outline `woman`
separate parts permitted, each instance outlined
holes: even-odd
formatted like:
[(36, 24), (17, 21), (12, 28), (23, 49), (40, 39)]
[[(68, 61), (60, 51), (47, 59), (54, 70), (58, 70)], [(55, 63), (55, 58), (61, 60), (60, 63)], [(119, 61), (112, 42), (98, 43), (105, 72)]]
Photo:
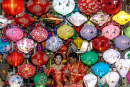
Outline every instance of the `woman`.
[(44, 71), (47, 77), (48, 75), (49, 77), (50, 73), (52, 73), (53, 78), (54, 82), (53, 87), (63, 87), (64, 82), (63, 81), (63, 70), (64, 64), (63, 66), (62, 61), (63, 57), (62, 54), (58, 53), (56, 53), (54, 57), (55, 63), (50, 66), (48, 70), (48, 72), (45, 65), (43, 67)]

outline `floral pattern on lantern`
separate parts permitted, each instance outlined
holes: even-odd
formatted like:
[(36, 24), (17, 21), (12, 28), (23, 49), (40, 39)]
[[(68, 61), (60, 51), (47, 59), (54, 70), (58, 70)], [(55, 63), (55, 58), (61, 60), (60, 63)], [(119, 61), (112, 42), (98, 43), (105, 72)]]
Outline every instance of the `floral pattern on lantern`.
[(3, 28), (7, 26), (7, 24), (10, 24), (12, 22), (10, 20), (6, 18), (2, 15), (0, 15), (0, 28)]

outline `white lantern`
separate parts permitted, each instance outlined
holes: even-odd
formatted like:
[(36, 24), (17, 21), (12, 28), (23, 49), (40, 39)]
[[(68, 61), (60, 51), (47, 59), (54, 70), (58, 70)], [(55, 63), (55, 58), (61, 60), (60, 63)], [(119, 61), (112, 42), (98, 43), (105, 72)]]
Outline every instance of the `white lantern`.
[(116, 62), (120, 59), (120, 54), (117, 50), (111, 49), (107, 50), (103, 53), (103, 58), (105, 61), (110, 63), (111, 64), (115, 63)]
[(89, 51), (93, 49), (92, 42), (87, 42), (89, 41), (84, 40), (82, 43), (80, 50), (80, 52), (84, 52)]
[(123, 78), (125, 78), (127, 73), (128, 73), (128, 72), (130, 65), (128, 61), (124, 59), (121, 59), (115, 63), (115, 65), (118, 71)]
[(79, 13), (80, 12), (76, 12), (74, 13), (70, 16), (68, 18), (69, 21), (76, 26), (79, 26), (87, 21), (87, 18)]
[(115, 86), (119, 80), (119, 74), (116, 72), (109, 72), (109, 73), (105, 75), (105, 78), (109, 86), (110, 87), (115, 87)]
[(72, 12), (75, 6), (75, 1), (73, 0), (53, 0), (53, 3), (52, 4), (55, 11), (63, 15), (66, 15)]
[(2, 15), (0, 15), (0, 20), (1, 24), (0, 22), (0, 28), (6, 27), (8, 23), (9, 24), (12, 22), (6, 18)]
[(124, 56), (126, 60), (130, 63), (130, 51), (127, 51)]
[(84, 76), (83, 79), (84, 83), (86, 87), (94, 87), (96, 85), (97, 81), (97, 77), (93, 74), (88, 74)]

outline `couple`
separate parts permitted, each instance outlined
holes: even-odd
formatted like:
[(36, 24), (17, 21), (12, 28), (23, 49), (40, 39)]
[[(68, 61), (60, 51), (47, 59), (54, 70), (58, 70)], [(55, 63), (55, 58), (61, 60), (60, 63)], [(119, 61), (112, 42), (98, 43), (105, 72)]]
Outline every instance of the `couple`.
[(62, 60), (63, 58), (62, 54), (58, 53), (56, 53), (54, 57), (55, 63), (50, 66), (48, 70), (47, 71), (45, 64), (43, 67), (45, 73), (48, 77), (49, 76), (51, 72), (54, 80), (54, 84), (53, 87), (82, 87), (83, 82), (83, 78), (85, 75), (85, 65), (80, 62), (78, 62), (77, 55), (76, 53), (70, 53), (68, 56), (70, 61), (71, 62), (66, 65), (66, 66), (62, 64)]

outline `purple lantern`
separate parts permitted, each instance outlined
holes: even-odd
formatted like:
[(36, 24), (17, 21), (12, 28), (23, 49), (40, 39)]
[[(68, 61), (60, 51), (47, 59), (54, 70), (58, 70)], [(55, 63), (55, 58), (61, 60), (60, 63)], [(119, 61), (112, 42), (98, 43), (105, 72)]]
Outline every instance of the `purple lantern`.
[(94, 38), (95, 36), (96, 38), (97, 33), (97, 29), (94, 27), (90, 25), (85, 25), (80, 31), (80, 35), (85, 39), (90, 40)]
[(115, 40), (115, 43), (116, 47), (122, 50), (124, 50), (130, 47), (130, 38), (125, 36), (126, 35), (120, 35), (122, 36), (118, 36)]

